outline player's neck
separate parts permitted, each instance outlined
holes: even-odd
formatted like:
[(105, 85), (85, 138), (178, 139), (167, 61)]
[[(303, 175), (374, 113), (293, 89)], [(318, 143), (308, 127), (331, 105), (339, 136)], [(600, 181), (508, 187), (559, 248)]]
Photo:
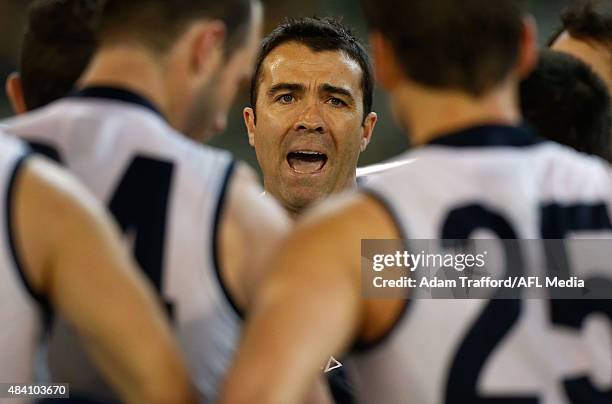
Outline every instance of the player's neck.
[(429, 142), (440, 136), (466, 128), (484, 124), (499, 124), (516, 125), (520, 124), (522, 120), (518, 105), (517, 87), (507, 82), (483, 97), (477, 98), (471, 97), (459, 91), (438, 91), (412, 85), (403, 86), (394, 93), (394, 105), (398, 106), (395, 111), (400, 121), (408, 131), (412, 145), (421, 145)]
[(297, 221), (302, 215), (325, 199), (326, 199), (336, 194), (341, 194), (344, 192), (357, 189), (358, 185), (357, 180), (356, 173), (348, 178), (343, 183), (338, 186), (328, 194), (321, 197), (304, 206), (295, 206), (285, 201), (279, 196), (275, 196), (273, 192), (267, 189), (264, 184), (265, 193), (273, 196), (280, 202), (289, 216), (293, 221)]
[(140, 48), (132, 47), (114, 47), (110, 48), (102, 48), (94, 57), (88, 68), (79, 81), (78, 86), (82, 88), (96, 86), (111, 86), (131, 91), (146, 98), (155, 105), (168, 120), (172, 119), (169, 113), (169, 103), (165, 88), (164, 73), (162, 68), (150, 53)]

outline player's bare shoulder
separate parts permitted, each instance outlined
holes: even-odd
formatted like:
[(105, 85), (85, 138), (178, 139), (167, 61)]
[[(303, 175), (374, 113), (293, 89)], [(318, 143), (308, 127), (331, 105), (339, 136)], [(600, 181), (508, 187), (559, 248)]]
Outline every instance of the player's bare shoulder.
[(342, 194), (331, 198), (320, 204), (311, 211), (305, 215), (298, 226), (299, 232), (306, 235), (314, 231), (327, 234), (330, 239), (337, 239), (341, 234), (344, 240), (352, 240), (351, 234), (356, 235), (366, 234), (371, 238), (382, 238), (393, 239), (399, 237), (396, 225), (390, 213), (378, 199), (366, 192)]
[(233, 292), (237, 304), (242, 307), (247, 306), (265, 273), (265, 263), (268, 258), (277, 248), (280, 242), (290, 230), (291, 223), (286, 213), (275, 200), (264, 194), (256, 175), (250, 167), (243, 163), (237, 163), (229, 180), (226, 200), (221, 213), (221, 223), (219, 231), (222, 275)]

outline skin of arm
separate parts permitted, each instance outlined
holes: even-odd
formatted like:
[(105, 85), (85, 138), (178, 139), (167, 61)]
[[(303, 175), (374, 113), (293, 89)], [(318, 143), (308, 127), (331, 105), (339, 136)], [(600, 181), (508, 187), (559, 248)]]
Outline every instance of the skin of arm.
[[(266, 195), (262, 195), (263, 190), (258, 183), (255, 173), (248, 166), (240, 164), (237, 169), (228, 193), (228, 202), (221, 219), (220, 239), (222, 270), (225, 280), (228, 284), (237, 305), (244, 311), (248, 310), (255, 294), (269, 268), (265, 264), (289, 232), (293, 223), (285, 211), (275, 200)], [(309, 391), (307, 404), (329, 404), (333, 402), (325, 379), (321, 376)]]
[(281, 247), (271, 263), (270, 274), (258, 293), (237, 358), (224, 386), (220, 403), (225, 404), (240, 404), (254, 402), (265, 404), (296, 403), (302, 402), (330, 356), (342, 354), (357, 340), (368, 342), (380, 337), (391, 327), (401, 310), (402, 302), (397, 300), (376, 300), (366, 301), (362, 299), (360, 279), (361, 239), (397, 239), (399, 234), (391, 218), (380, 204), (369, 196), (358, 195), (338, 199), (323, 206), (303, 222)]
[(120, 240), (118, 231), (100, 204), (75, 181), (60, 169), (42, 159), (30, 158), (19, 172), (12, 201), (14, 214), (12, 220), (18, 253), (33, 289), (48, 300), (54, 308), (73, 324), (86, 343), (89, 352), (97, 365), (126, 403), (196, 403), (196, 395), (189, 380), (185, 365), (162, 313), (160, 305), (148, 284), (136, 267)]
[(280, 243), (288, 233), (291, 227), (291, 222), (286, 213), (274, 199), (262, 194), (263, 190), (260, 186), (252, 169), (241, 163), (236, 167), (236, 172), (229, 187), (226, 205), (223, 209), (220, 227), (220, 236), (221, 268), (222, 274), (236, 303), (242, 310), (246, 310), (268, 268), (263, 265), (272, 253), (276, 251)]

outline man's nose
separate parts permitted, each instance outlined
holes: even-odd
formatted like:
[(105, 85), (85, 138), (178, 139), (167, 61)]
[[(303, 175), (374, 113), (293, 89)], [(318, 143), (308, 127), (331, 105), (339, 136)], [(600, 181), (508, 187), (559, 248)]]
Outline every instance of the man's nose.
[(327, 129), (323, 115), (320, 106), (316, 102), (312, 102), (307, 105), (303, 110), (297, 120), (294, 126), (294, 130), (298, 132), (316, 132), (320, 134), (326, 133)]

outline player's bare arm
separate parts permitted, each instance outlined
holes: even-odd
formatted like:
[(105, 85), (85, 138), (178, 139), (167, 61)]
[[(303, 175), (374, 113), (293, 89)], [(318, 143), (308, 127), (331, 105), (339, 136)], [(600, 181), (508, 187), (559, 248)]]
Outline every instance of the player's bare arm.
[(271, 262), (269, 276), (258, 294), (237, 359), (225, 384), (221, 402), (225, 404), (250, 403), (301, 403), (320, 372), (320, 368), (331, 355), (337, 355), (347, 350), (355, 339), (366, 341), (373, 340), (386, 332), (401, 310), (401, 301), (364, 301), (361, 297), (360, 272), (361, 238), (391, 239), (400, 237), (393, 222), (380, 204), (368, 196), (359, 196), (324, 206), (307, 218), (280, 248), (280, 253)]
[(119, 241), (118, 233), (98, 203), (75, 182), (49, 163), (32, 157), (27, 163), (17, 180), (15, 197), (12, 202), (17, 208), (13, 220), (19, 253), (35, 291), (47, 297), (53, 306), (76, 327), (86, 342), (92, 357), (125, 401), (131, 403), (148, 403), (195, 402), (195, 398), (181, 357), (163, 317), (158, 303)]
[(221, 267), (225, 281), (228, 285), (234, 300), (241, 309), (245, 309), (249, 302), (267, 269), (262, 263), (278, 248), (280, 242), (290, 229), (291, 223), (286, 213), (275, 201), (266, 196), (262, 196), (262, 191), (251, 168), (241, 163), (237, 168), (231, 183), (227, 198), (228, 202), (222, 214), (220, 233)]

